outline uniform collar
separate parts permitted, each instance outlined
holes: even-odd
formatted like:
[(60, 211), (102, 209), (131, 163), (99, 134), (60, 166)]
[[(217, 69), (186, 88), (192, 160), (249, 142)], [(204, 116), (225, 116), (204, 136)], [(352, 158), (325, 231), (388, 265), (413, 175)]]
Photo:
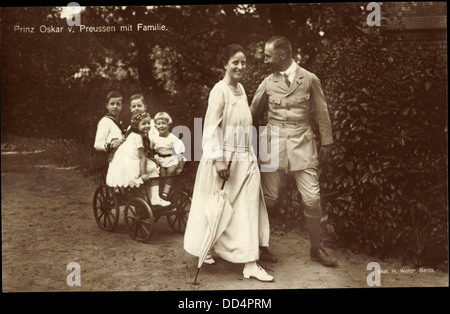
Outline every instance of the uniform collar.
[(281, 71), (279, 72), (281, 76), (284, 76), (285, 73), (288, 77), (295, 73), (296, 69), (296, 64), (293, 59), (292, 61), (291, 59), (291, 64), (286, 71)]

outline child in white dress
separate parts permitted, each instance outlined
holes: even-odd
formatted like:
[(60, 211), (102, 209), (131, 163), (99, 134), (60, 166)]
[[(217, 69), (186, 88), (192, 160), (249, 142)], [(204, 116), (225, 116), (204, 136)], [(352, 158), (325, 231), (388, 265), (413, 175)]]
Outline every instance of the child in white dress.
[[(111, 162), (110, 162), (106, 180), (108, 186), (121, 188), (132, 187), (139, 187), (146, 180), (150, 178), (159, 176), (159, 171), (157, 165), (152, 159), (152, 151), (150, 142), (148, 138), (148, 134), (151, 126), (150, 116), (146, 111), (132, 114), (131, 125), (131, 132), (129, 132), (123, 144), (118, 147)], [(150, 201), (151, 205), (162, 206), (167, 206), (171, 203), (162, 199), (159, 197), (159, 185), (157, 181), (150, 184)]]
[[(183, 155), (185, 151), (185, 146), (181, 140), (173, 134), (168, 131), (172, 123), (172, 118), (165, 112), (160, 112), (155, 115), (154, 119), (156, 128), (160, 135), (152, 138), (152, 139), (156, 153), (155, 158), (160, 166), (160, 176), (171, 176), (179, 174), (183, 171), (185, 161)], [(169, 178), (164, 182), (164, 186), (162, 194), (162, 198), (167, 199), (173, 182), (173, 178)]]

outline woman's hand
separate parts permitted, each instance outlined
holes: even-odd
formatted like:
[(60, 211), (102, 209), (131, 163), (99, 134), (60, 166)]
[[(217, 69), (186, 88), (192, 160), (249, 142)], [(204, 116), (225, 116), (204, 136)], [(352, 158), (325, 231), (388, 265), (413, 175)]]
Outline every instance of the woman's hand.
[(218, 175), (224, 180), (227, 181), (230, 175), (230, 171), (228, 169), (227, 163), (223, 161), (215, 161), (215, 164)]
[(145, 181), (149, 179), (151, 177), (147, 174), (142, 174), (144, 175), (141, 175), (142, 180)]

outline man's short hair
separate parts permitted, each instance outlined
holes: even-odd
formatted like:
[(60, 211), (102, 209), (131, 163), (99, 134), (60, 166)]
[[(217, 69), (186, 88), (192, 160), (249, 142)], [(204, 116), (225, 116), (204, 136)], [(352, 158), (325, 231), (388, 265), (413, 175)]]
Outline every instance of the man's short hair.
[(282, 36), (272, 36), (267, 42), (267, 44), (272, 44), (275, 50), (279, 50), (278, 49), (285, 51), (288, 55), (288, 56), (292, 56), (292, 47), (290, 42), (286, 37)]

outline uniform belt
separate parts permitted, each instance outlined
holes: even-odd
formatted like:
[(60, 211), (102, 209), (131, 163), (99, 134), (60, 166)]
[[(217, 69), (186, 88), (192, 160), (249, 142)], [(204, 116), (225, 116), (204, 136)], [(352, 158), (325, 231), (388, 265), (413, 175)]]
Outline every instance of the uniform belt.
[(269, 119), (268, 123), (269, 125), (278, 126), (299, 127), (300, 126), (308, 126), (308, 124), (303, 121), (284, 121), (272, 119)]
[(158, 154), (158, 156), (164, 158), (168, 157), (172, 157), (172, 154)]

